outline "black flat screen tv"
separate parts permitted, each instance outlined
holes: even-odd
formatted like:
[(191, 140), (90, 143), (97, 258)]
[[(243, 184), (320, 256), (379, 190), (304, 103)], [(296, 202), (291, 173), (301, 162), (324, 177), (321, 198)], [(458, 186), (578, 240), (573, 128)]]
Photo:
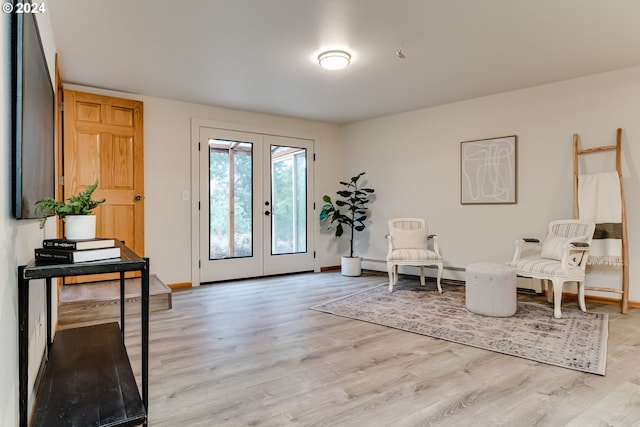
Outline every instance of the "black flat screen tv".
[(12, 13), (12, 97), (13, 105), (12, 136), (12, 215), (18, 219), (37, 218), (34, 204), (40, 199), (47, 197), (53, 198), (55, 193), (55, 168), (54, 163), (55, 127), (55, 95), (46, 60), (35, 15), (30, 13)]

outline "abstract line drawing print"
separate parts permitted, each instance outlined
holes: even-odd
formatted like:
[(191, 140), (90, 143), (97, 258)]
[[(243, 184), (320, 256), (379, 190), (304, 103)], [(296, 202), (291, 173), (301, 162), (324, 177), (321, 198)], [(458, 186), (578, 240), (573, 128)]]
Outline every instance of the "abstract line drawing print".
[(516, 136), (510, 136), (484, 140), (461, 142), (461, 204), (483, 204), (498, 203), (507, 204), (516, 202)]

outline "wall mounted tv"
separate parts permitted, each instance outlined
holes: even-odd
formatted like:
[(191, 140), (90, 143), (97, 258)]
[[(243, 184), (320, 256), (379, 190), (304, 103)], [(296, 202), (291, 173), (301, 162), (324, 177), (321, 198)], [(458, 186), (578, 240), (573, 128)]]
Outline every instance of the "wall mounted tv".
[(19, 14), (15, 13), (12, 16), (12, 100), (14, 108), (12, 126), (12, 212), (14, 217), (20, 219), (37, 218), (34, 205), (37, 200), (47, 197), (53, 198), (55, 193), (54, 143), (55, 127), (55, 95), (34, 13)]

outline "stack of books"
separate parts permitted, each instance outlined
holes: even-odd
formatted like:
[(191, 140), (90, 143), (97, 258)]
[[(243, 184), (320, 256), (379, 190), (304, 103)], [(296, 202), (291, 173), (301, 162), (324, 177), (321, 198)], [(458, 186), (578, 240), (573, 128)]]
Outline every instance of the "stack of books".
[(43, 247), (35, 249), (35, 258), (36, 262), (60, 263), (75, 263), (108, 259), (121, 257), (120, 248), (116, 246), (115, 239), (109, 238), (96, 238), (94, 239), (80, 240), (58, 239), (47, 239), (43, 240)]

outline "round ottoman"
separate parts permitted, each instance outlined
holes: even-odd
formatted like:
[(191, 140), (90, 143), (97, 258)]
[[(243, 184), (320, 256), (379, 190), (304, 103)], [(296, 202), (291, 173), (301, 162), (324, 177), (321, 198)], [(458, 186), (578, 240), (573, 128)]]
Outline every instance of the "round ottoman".
[(516, 274), (514, 269), (506, 265), (486, 262), (471, 264), (466, 267), (466, 283), (465, 287), (466, 297), (466, 308), (473, 313), (486, 316), (499, 317), (508, 317), (514, 315), (517, 310)]

